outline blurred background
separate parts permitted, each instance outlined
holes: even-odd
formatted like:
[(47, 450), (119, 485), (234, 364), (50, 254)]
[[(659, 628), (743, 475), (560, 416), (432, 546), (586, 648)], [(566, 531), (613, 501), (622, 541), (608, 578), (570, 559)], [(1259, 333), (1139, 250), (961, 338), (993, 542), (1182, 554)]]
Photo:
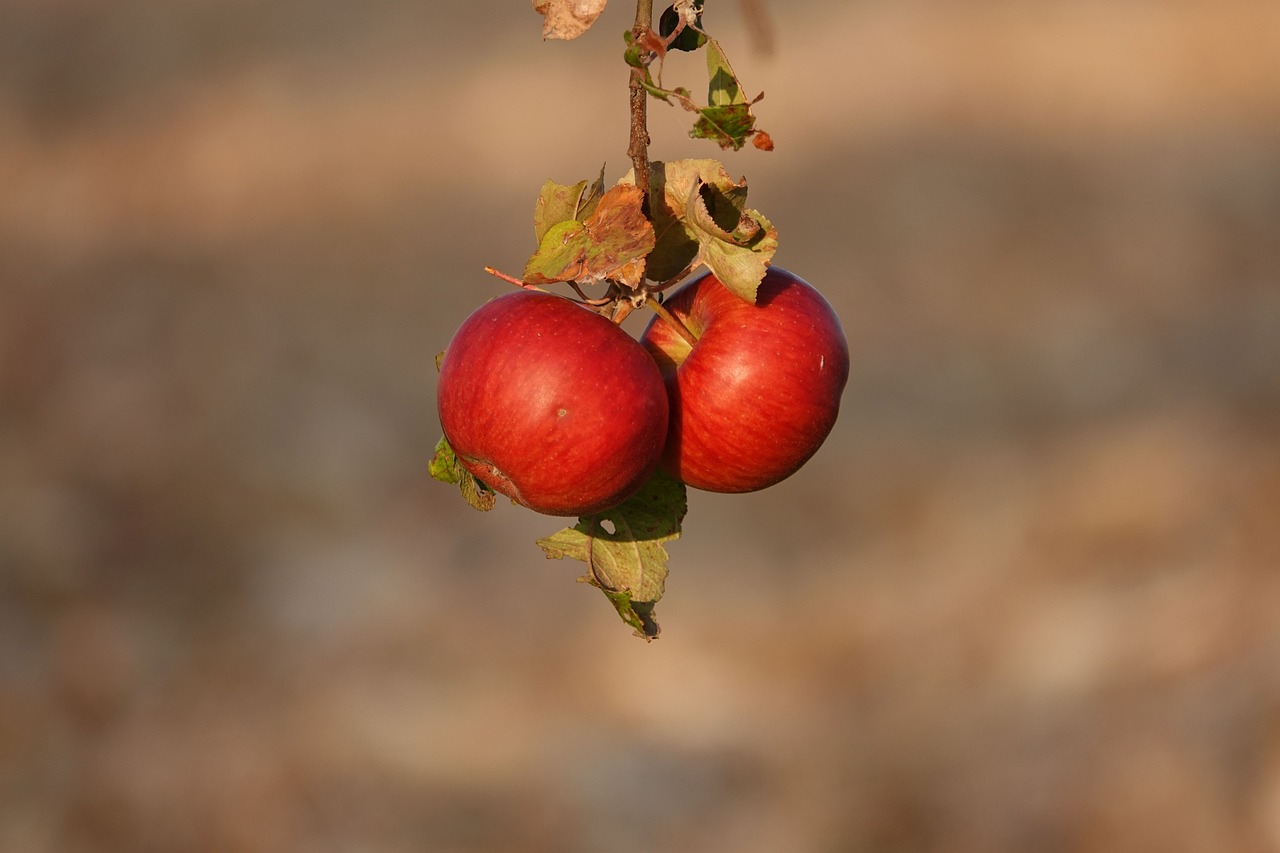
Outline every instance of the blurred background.
[[(344, 851), (1280, 851), (1280, 5), (1262, 0), (774, 1), (771, 53), (755, 47), (737, 4), (712, 0), (705, 23), (725, 44), (778, 150), (729, 153), (686, 139), (686, 115), (655, 105), (653, 157), (720, 156), (782, 233), (778, 261), (821, 288), (843, 317), (854, 360), (840, 423), (811, 465), (771, 491), (734, 497), (694, 493), (652, 645), (635, 638), (574, 564), (545, 561), (532, 541), (562, 525), (505, 504), (482, 516), (425, 473), (437, 435), (433, 359), (469, 310), (505, 288), (483, 265), (518, 273), (532, 248), (532, 205), (540, 184), (626, 171), (626, 75), (619, 48), (634, 9), (618, 0), (580, 41), (543, 44), (530, 3), (288, 0), (0, 0), (0, 849), (17, 853)], [(700, 59), (674, 58), (666, 82), (696, 81)]]

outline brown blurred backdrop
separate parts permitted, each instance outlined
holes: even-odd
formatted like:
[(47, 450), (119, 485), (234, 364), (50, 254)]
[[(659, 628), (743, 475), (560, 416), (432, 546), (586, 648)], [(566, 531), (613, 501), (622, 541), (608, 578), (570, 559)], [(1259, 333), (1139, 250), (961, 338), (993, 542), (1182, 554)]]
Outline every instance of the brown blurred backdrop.
[[(482, 266), (518, 271), (532, 246), (531, 207), (539, 184), (625, 170), (624, 0), (579, 42), (542, 44), (529, 3), (287, 0), (0, 0), (0, 850), (18, 853), (334, 851), (814, 851), (1280, 851), (1280, 5), (1269, 0), (773, 2), (775, 53), (754, 55), (736, 4), (711, 0), (706, 23), (727, 45), (778, 151), (722, 155), (782, 234), (778, 260), (822, 288), (844, 319), (855, 361), (840, 424), (809, 467), (769, 492), (739, 497), (695, 494), (660, 612), (665, 634), (651, 646), (635, 639), (572, 565), (546, 562), (532, 542), (560, 525), (506, 505), (483, 517), (425, 474), (436, 436), (432, 358), (472, 306), (504, 289)], [(659, 106), (652, 119), (655, 158), (721, 155), (684, 137), (685, 116)]]

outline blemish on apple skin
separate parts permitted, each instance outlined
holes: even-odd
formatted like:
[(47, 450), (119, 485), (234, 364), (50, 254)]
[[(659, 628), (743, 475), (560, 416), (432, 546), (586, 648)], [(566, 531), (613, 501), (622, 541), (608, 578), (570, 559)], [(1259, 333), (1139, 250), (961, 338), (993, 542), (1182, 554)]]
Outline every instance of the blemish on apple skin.
[(820, 362), (819, 366), (820, 372), (825, 366), (825, 354), (820, 357)]
[(568, 415), (568, 410), (563, 408), (559, 408), (556, 416), (562, 418)]

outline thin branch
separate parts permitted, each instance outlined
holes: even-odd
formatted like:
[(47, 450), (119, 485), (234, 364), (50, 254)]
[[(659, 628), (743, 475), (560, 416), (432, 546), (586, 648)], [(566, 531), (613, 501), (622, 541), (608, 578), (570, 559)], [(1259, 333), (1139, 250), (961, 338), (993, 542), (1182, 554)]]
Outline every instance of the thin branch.
[[(647, 126), (647, 92), (643, 85), (645, 70), (632, 67), (629, 86), (630, 104), (630, 138), (628, 153), (633, 165), (635, 176), (635, 185), (642, 190), (642, 211), (649, 216), (650, 166), (648, 155), (649, 137)], [(637, 0), (637, 12), (633, 31), (637, 42), (652, 29), (653, 0)]]

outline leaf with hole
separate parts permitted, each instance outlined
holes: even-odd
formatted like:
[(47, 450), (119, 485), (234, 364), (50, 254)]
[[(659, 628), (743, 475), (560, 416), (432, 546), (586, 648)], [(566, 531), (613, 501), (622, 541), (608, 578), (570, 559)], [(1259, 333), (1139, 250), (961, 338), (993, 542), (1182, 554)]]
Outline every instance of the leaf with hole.
[(665, 544), (679, 537), (687, 505), (686, 486), (658, 471), (633, 497), (615, 508), (580, 519), (578, 524), (537, 542), (549, 559), (571, 558), (587, 563), (588, 571), (580, 580), (600, 588), (617, 610), (622, 619), (636, 630), (637, 635), (649, 640), (656, 638), (660, 632), (653, 608), (664, 593), (668, 559)]

